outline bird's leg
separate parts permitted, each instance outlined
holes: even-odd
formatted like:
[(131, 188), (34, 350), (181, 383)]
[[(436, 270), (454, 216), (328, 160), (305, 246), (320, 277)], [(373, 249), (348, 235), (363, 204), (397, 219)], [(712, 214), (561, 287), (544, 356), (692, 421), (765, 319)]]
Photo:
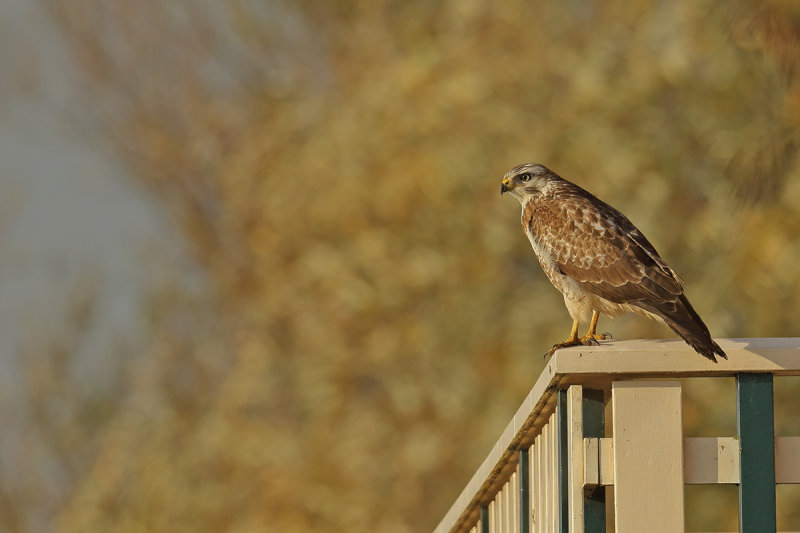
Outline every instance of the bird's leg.
[(545, 353), (545, 358), (552, 356), (555, 351), (561, 348), (579, 345), (583, 342), (578, 337), (578, 332), (579, 322), (576, 320), (574, 320), (571, 332), (569, 337), (564, 341), (560, 343), (553, 345), (553, 347)]
[(578, 341), (585, 346), (589, 346), (593, 344), (597, 344), (599, 340), (605, 340), (611, 337), (611, 334), (607, 333), (599, 334), (596, 333), (597, 323), (599, 318), (599, 314), (597, 311), (593, 311), (589, 329), (586, 335)]

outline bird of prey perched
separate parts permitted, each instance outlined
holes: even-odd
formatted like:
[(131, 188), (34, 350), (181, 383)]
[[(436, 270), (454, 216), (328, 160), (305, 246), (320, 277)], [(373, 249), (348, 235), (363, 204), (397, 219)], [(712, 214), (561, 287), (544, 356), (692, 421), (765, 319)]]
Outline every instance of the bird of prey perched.
[[(502, 180), (501, 193), (509, 192), (520, 201), (522, 208), (521, 224), (550, 282), (563, 294), (566, 306), (573, 320), (572, 330), (566, 340), (553, 346), (546, 354), (551, 355), (559, 348), (576, 345), (591, 345), (607, 336), (596, 332), (599, 313), (613, 317), (632, 312), (652, 318), (667, 325), (701, 355), (716, 363), (715, 354), (727, 359), (726, 354), (712, 338), (708, 329), (685, 296), (683, 280), (660, 256), (644, 235), (621, 213), (582, 188), (562, 178), (543, 165), (528, 163), (517, 166), (506, 173)], [(578, 337), (579, 324), (589, 322), (589, 331), (584, 337)]]

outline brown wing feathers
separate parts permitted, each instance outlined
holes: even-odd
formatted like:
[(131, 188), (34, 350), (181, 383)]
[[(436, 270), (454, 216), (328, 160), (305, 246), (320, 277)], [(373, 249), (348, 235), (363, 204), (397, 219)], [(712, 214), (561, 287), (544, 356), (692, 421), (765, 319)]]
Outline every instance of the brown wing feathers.
[(643, 299), (659, 300), (664, 298), (675, 299), (682, 293), (682, 286), (646, 239), (641, 243), (630, 238), (630, 232), (635, 228), (623, 215), (604, 203), (601, 210), (590, 209), (582, 205), (588, 200), (578, 197), (570, 197), (563, 200), (564, 210), (574, 211), (573, 217), (563, 212), (562, 216), (580, 220), (571, 227), (563, 225), (557, 233), (558, 238), (553, 240), (562, 244), (554, 249), (555, 259), (563, 273), (582, 283), (584, 289), (615, 303), (628, 303)]
[[(578, 197), (571, 194), (561, 200), (562, 209), (575, 212), (564, 218), (577, 222), (562, 225), (556, 232), (561, 246), (554, 249), (555, 260), (563, 273), (579, 282), (584, 290), (615, 303), (625, 303), (639, 307), (664, 319), (667, 325), (703, 356), (715, 361), (714, 353), (727, 358), (723, 351), (711, 337), (708, 329), (683, 293), (683, 282), (658, 254), (654, 247), (624, 215), (587, 193)], [(591, 209), (581, 204), (592, 203)]]

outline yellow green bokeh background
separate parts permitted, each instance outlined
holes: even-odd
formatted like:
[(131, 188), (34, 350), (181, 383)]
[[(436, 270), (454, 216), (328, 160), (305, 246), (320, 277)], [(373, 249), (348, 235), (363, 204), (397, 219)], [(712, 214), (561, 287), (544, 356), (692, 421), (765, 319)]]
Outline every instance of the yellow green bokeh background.
[[(108, 3), (90, 0), (44, 2), (69, 44), (92, 108), (137, 181), (147, 187), (170, 214), (200, 274), (196, 285), (168, 284), (147, 305), (152, 341), (131, 372), (105, 424), (72, 427), (77, 436), (93, 427), (91, 455), (56, 519), (61, 532), (340, 531), (410, 532), (432, 530), (479, 464), (538, 376), (544, 350), (567, 334), (570, 322), (559, 293), (548, 284), (520, 228), (518, 203), (498, 193), (503, 172), (524, 161), (541, 162), (625, 212), (687, 281), (689, 297), (716, 337), (796, 336), (800, 293), (800, 138), (800, 8), (788, 1), (637, 0), (534, 2), (339, 0)], [(733, 428), (733, 392), (729, 382), (687, 387), (686, 434), (703, 434), (706, 427)], [(736, 498), (689, 491), (690, 529), (736, 529)], [(600, 324), (617, 339), (674, 336), (667, 328), (635, 317)], [(779, 523), (800, 529), (796, 497), (780, 507)], [(796, 404), (797, 387), (778, 389), (775, 411)]]

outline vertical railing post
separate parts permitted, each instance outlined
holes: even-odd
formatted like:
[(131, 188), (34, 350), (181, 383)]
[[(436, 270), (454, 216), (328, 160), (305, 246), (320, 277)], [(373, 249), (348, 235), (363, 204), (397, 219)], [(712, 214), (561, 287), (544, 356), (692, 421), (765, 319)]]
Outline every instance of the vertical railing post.
[(767, 533), (776, 531), (776, 510), (774, 432), (773, 374), (739, 373), (736, 377), (737, 409), (737, 426), (740, 449), (739, 520), (739, 532), (744, 533)]
[(681, 389), (681, 381), (613, 381), (612, 386), (612, 406), (613, 416), (615, 529), (616, 533), (683, 533), (685, 529), (684, 518), (683, 451)]
[(567, 390), (563, 389), (558, 391), (557, 404), (557, 449), (558, 465), (557, 480), (558, 500), (557, 525), (559, 533), (569, 533), (569, 459), (568, 434), (568, 419)]
[(569, 485), (568, 489), (569, 509), (569, 533), (584, 533), (583, 498), (583, 488), (585, 479), (584, 470), (584, 458), (583, 441), (584, 437), (583, 426), (583, 389), (581, 385), (571, 385), (567, 392), (567, 406), (568, 430), (567, 443), (569, 458)]
[(530, 533), (530, 523), (531, 519), (530, 512), (530, 452), (528, 448), (519, 450), (519, 464), (518, 468), (519, 490), (519, 529), (520, 533)]

